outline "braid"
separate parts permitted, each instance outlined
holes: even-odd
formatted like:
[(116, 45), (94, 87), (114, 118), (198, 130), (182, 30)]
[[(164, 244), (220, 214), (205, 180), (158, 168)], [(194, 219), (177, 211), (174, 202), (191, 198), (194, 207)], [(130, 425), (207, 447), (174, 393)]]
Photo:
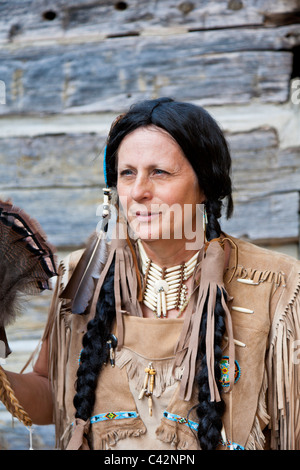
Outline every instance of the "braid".
[[(196, 377), (196, 381), (198, 386), (198, 396), (197, 415), (199, 419), (198, 434), (199, 442), (202, 450), (213, 450), (219, 445), (222, 426), (222, 416), (225, 409), (225, 405), (223, 399), (219, 402), (214, 402), (210, 401), (210, 393), (208, 381), (208, 372), (206, 360), (206, 334), (207, 312), (207, 307), (205, 304), (200, 330), (200, 341), (198, 355), (201, 362), (199, 371)], [(214, 352), (215, 363), (214, 367), (215, 377), (220, 393), (222, 387), (219, 381), (221, 372), (219, 365), (222, 355), (221, 342), (225, 330), (224, 313), (220, 300), (220, 292), (218, 288), (214, 315), (215, 321)], [(220, 235), (220, 226), (217, 219), (220, 215), (220, 203), (213, 201), (206, 204), (208, 220), (206, 235), (208, 240), (219, 237)]]
[(207, 201), (205, 204), (206, 207), (208, 223), (206, 229), (206, 236), (207, 240), (212, 240), (213, 238), (217, 238), (220, 236), (221, 230), (220, 225), (218, 221), (221, 215), (221, 211), (222, 203), (218, 201)]
[(73, 401), (76, 411), (76, 418), (80, 418), (85, 421), (92, 416), (95, 400), (95, 391), (100, 370), (107, 359), (107, 347), (106, 343), (109, 338), (113, 322), (115, 318), (115, 306), (113, 282), (114, 276), (114, 261), (110, 267), (100, 293), (95, 316), (87, 325), (87, 331), (82, 340), (83, 347), (80, 358), (80, 364), (77, 371), (76, 394)]

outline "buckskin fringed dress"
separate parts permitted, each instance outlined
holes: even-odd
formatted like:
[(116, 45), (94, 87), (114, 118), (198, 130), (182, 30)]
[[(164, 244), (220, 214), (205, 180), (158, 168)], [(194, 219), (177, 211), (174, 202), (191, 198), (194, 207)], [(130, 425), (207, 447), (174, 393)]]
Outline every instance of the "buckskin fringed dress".
[[(238, 250), (231, 250), (229, 261), (224, 274), (224, 284), (230, 298), (229, 307), (232, 320), (235, 345), (235, 368), (234, 385), (231, 393), (225, 393), (228, 386), (228, 346), (225, 337), (223, 355), (220, 365), (226, 410), (223, 419), (223, 433), (218, 449), (234, 448), (239, 449), (300, 449), (300, 341), (300, 262), (291, 257), (264, 249), (243, 241), (229, 237), (234, 243)], [(108, 363), (103, 367), (98, 380), (94, 410), (88, 423), (76, 423), (82, 427), (75, 449), (149, 449), (190, 450), (200, 449), (197, 437), (197, 417), (195, 407), (197, 403), (197, 389), (196, 384), (188, 400), (181, 399), (180, 386), (184, 371), (181, 363), (175, 364), (175, 349), (185, 321), (181, 318), (169, 319), (143, 318), (136, 303), (136, 299), (126, 299), (117, 313), (121, 319), (123, 340), (120, 348), (115, 350), (115, 368)], [(41, 349), (48, 352), (47, 360), (39, 358), (37, 362), (39, 368), (48, 368), (54, 400), (54, 421), (56, 425), (57, 445), (64, 449), (69, 443), (75, 424), (73, 400), (75, 389), (76, 373), (80, 360), (81, 344), (90, 316), (73, 314), (69, 299), (60, 297), (84, 252), (78, 251), (71, 254), (61, 263)], [(151, 362), (156, 372), (152, 400), (152, 416), (149, 415), (148, 397), (139, 398), (145, 378), (145, 370)], [(128, 247), (124, 247), (123, 257), (124, 269), (129, 284), (136, 283), (133, 264)], [(116, 324), (114, 332), (117, 337), (119, 332)]]

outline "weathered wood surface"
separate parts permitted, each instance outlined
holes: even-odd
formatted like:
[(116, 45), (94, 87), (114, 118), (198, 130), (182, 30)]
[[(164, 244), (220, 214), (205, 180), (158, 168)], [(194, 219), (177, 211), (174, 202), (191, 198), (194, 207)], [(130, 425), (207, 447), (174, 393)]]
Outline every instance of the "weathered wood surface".
[[(102, 168), (103, 148), (109, 125), (115, 116), (137, 100), (167, 95), (211, 107), (220, 116), (227, 118), (226, 134), (232, 151), (235, 210), (232, 220), (222, 220), (222, 228), (230, 234), (256, 240), (296, 241), (299, 233), (300, 152), (298, 132), (299, 106), (291, 103), (290, 78), (299, 76), (299, 0), (193, 0), (111, 0), (7, 0), (0, 2), (0, 80), (6, 85), (6, 104), (0, 104), (0, 197), (10, 199), (40, 221), (51, 242), (67, 251), (83, 245), (100, 220), (97, 210), (102, 201), (103, 172)], [(30, 301), (27, 306), (29, 311), (7, 332), (14, 353), (8, 360), (8, 369), (19, 372), (40, 338), (46, 319), (50, 297), (47, 293)], [(18, 423), (11, 430), (9, 416), (0, 404), (0, 449), (28, 449), (28, 430)], [(54, 447), (53, 427), (36, 427), (34, 447), (44, 449)], [(267, 114), (271, 108), (270, 119), (260, 119), (259, 113)], [(276, 119), (271, 114), (276, 108)]]
[(72, 247), (81, 246), (87, 239), (93, 231), (95, 231), (100, 220), (100, 214), (97, 216), (97, 210), (103, 201), (103, 192), (99, 184), (99, 188), (54, 188), (46, 189), (42, 188), (36, 189), (23, 189), (4, 191), (0, 191), (0, 196), (5, 198), (10, 197), (15, 205), (22, 208), (33, 217), (38, 220), (43, 229), (47, 234), (49, 241), (59, 247)]
[(129, 34), (134, 35), (155, 32), (162, 29), (166, 32), (175, 28), (179, 31), (186, 30), (228, 28), (252, 25), (258, 26), (296, 23), (297, 19), (295, 12), (300, 3), (296, 0), (287, 1), (282, 0), (271, 3), (272, 11), (268, 0), (229, 0), (209, 1), (205, 0), (189, 1), (159, 0), (154, 1), (144, 0), (112, 1), (100, 0), (96, 1), (84, 0), (53, 0), (49, 2), (44, 0), (10, 0), (0, 2), (0, 39), (3, 43), (36, 40), (65, 40), (71, 37), (83, 37), (87, 39), (92, 36), (103, 37), (110, 37)]
[[(270, 2), (266, 0), (221, 0), (217, 1), (131, 0), (126, 1), (56, 0), (14, 0), (0, 2), (0, 79), (6, 84), (6, 103), (0, 106), (0, 123), (6, 131), (0, 132), (0, 196), (11, 198), (39, 220), (54, 243), (60, 246), (82, 244), (98, 222), (96, 211), (101, 199), (103, 148), (107, 131), (102, 124), (140, 99), (168, 95), (216, 109), (229, 109), (236, 119), (256, 105), (284, 109), (286, 115), (273, 127), (256, 127), (244, 125), (243, 132), (232, 133), (229, 126), (227, 134), (232, 149), (236, 212), (227, 229), (233, 234), (256, 238), (294, 238), (299, 232), (297, 198), (299, 191), (299, 139), (295, 138), (299, 120), (295, 111), (287, 107), (291, 99), (290, 78), (297, 76), (297, 51), (300, 43), (299, 0)], [(58, 116), (81, 120), (93, 116), (92, 124), (74, 132), (60, 129)], [(277, 197), (286, 203), (284, 231), (275, 221)], [(48, 134), (42, 126), (35, 127), (34, 118), (46, 124), (53, 118), (53, 126)], [(22, 126), (28, 117), (28, 136)], [(95, 128), (95, 119), (99, 115), (99, 130)], [(291, 116), (292, 126), (288, 122), (287, 115)], [(280, 138), (285, 135), (284, 147)], [(289, 131), (292, 138), (289, 146)]]
[(237, 237), (260, 242), (262, 239), (266, 242), (280, 239), (284, 233), (284, 238), (294, 240), (299, 236), (299, 224), (297, 215), (299, 208), (299, 191), (294, 191), (281, 194), (273, 194), (262, 197), (248, 196), (246, 200), (241, 200), (237, 197), (235, 200), (235, 209), (233, 218), (228, 220), (222, 220), (221, 225), (223, 230), (229, 234)]
[(84, 43), (79, 48), (77, 44), (34, 45), (18, 48), (1, 48), (0, 53), (0, 76), (6, 85), (6, 105), (0, 105), (0, 115), (17, 114), (84, 112), (114, 112), (123, 111), (133, 102), (142, 99), (168, 95), (181, 100), (198, 100), (203, 106), (239, 103), (248, 103), (252, 100), (261, 100), (261, 102), (286, 102), (289, 96), (289, 82), (292, 71), (293, 56), (290, 50), (295, 41), (288, 27), (284, 27), (279, 31), (274, 29), (231, 31), (207, 31), (168, 36), (131, 37), (108, 39), (98, 42)]
[(43, 135), (31, 137), (5, 138), (0, 139), (0, 189), (16, 188), (30, 188), (67, 187), (78, 186), (82, 187), (99, 186), (99, 182), (103, 181), (102, 158), (106, 135), (91, 133), (83, 134), (65, 134)]

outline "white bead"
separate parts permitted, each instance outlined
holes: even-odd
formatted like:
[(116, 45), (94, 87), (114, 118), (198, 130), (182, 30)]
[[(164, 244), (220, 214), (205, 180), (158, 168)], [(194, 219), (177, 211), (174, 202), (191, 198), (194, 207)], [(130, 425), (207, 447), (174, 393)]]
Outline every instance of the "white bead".
[(254, 280), (248, 279), (238, 278), (237, 280), (238, 282), (247, 284), (252, 285), (259, 285), (259, 283), (252, 281)]
[(153, 311), (155, 311), (155, 307), (154, 309), (153, 306), (147, 301), (148, 300), (144, 298), (143, 301), (146, 306)]
[(232, 310), (240, 312), (245, 313), (253, 314), (254, 312), (254, 311), (249, 309), (240, 307), (232, 306)]
[(167, 273), (175, 272), (173, 271), (180, 270), (181, 272), (182, 266), (180, 265), (175, 266), (170, 268), (168, 268), (164, 271)]
[(168, 282), (173, 280), (177, 280), (177, 281), (181, 278), (181, 274), (179, 275), (175, 274), (177, 275), (173, 275), (169, 276), (168, 275), (163, 278), (166, 279)]
[(157, 316), (160, 317), (161, 315), (161, 296), (159, 293), (157, 296), (157, 306), (156, 310), (157, 312)]
[(167, 313), (167, 311), (166, 300), (164, 291), (160, 293), (162, 309), (163, 316), (165, 317)]

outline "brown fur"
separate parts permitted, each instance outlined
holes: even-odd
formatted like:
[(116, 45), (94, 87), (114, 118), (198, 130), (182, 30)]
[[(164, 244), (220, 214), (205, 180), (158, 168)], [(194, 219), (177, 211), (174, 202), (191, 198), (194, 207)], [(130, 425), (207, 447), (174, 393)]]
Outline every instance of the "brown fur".
[(19, 208), (14, 206), (9, 200), (5, 202), (0, 200), (0, 326), (4, 327), (13, 322), (16, 316), (21, 310), (21, 306), (20, 299), (22, 294), (35, 294), (50, 288), (49, 279), (53, 276), (57, 275), (54, 253), (54, 247), (49, 244), (45, 234), (42, 230), (37, 221), (28, 216), (24, 211)]

